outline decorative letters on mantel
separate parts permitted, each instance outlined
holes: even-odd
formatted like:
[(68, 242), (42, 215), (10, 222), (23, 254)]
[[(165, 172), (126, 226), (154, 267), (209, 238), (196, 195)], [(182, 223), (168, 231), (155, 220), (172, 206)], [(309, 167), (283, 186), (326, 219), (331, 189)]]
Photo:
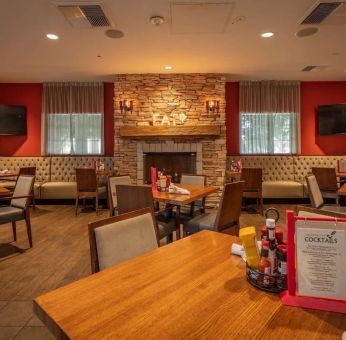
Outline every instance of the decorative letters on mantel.
[(152, 115), (152, 125), (162, 125), (162, 126), (166, 125), (171, 126), (169, 125), (176, 126), (176, 125), (177, 120), (182, 125), (184, 124), (187, 118), (186, 114), (182, 112), (183, 113), (173, 113), (169, 116), (172, 118), (169, 118), (167, 114), (163, 114), (155, 113)]

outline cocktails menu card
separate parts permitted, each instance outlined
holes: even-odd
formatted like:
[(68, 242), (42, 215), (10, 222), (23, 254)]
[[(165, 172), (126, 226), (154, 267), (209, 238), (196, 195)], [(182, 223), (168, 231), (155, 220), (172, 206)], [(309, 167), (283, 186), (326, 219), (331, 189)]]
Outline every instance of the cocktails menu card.
[(342, 223), (337, 221), (326, 221), (298, 220), (296, 223), (296, 257), (297, 295), (342, 300), (346, 300), (346, 223)]

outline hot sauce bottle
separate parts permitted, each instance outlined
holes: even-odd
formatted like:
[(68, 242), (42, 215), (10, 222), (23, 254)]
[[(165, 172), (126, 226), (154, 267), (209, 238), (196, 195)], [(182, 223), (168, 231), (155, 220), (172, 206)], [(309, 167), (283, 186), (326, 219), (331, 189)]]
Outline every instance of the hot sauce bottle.
[(275, 226), (276, 224), (274, 219), (266, 219), (267, 236), (267, 240), (269, 243), (269, 245), (268, 258), (271, 264), (271, 275), (273, 275), (276, 271), (277, 266), (276, 263), (276, 252), (277, 244), (275, 236)]
[[(257, 283), (260, 285), (269, 285), (270, 283), (270, 276), (266, 276), (271, 274), (271, 263), (268, 258), (269, 250), (269, 241), (265, 240), (263, 242), (262, 240), (261, 258), (259, 264), (258, 270), (260, 274), (258, 278)], [(261, 274), (265, 274), (265, 275), (261, 275)]]

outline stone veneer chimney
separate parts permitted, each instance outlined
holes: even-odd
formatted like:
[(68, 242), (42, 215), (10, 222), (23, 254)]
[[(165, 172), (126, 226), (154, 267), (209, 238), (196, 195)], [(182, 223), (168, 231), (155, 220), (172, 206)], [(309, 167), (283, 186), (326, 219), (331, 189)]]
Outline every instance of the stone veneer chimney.
[[(225, 74), (197, 74), (128, 74), (116, 75), (114, 90), (114, 105), (115, 145), (114, 149), (115, 169), (119, 174), (129, 174), (134, 183), (143, 184), (143, 152), (197, 152), (197, 172), (207, 176), (208, 184), (223, 186), (226, 164), (226, 137), (225, 114)], [(175, 114), (183, 113), (188, 117), (183, 125), (220, 125), (220, 135), (212, 137), (200, 136), (194, 136), (181, 138), (167, 137), (157, 137), (125, 138), (120, 136), (120, 127), (126, 125), (151, 125), (153, 120), (153, 114), (166, 115), (170, 118)], [(219, 100), (220, 109), (218, 113), (207, 112), (206, 100)], [(133, 110), (121, 112), (120, 103), (124, 100), (133, 100)], [(177, 127), (182, 123), (176, 121)]]

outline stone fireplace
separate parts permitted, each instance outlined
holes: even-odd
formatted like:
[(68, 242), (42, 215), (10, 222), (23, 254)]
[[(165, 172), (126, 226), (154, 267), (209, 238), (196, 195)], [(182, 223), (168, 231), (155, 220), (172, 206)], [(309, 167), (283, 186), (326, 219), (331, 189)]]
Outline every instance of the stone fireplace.
[[(134, 183), (142, 184), (145, 178), (144, 169), (144, 159), (146, 153), (195, 153), (195, 173), (206, 175), (208, 179), (208, 184), (223, 186), (226, 164), (225, 90), (225, 76), (221, 74), (127, 74), (125, 75), (116, 75), (114, 100), (115, 108), (114, 120), (115, 128), (115, 145), (114, 152), (116, 173), (130, 175)], [(206, 109), (206, 101), (219, 101), (219, 112), (213, 112)], [(132, 101), (132, 110), (127, 111), (121, 108), (120, 102)], [(217, 196), (209, 198), (209, 203), (217, 201)], [(181, 115), (185, 117), (184, 121), (179, 119)]]

